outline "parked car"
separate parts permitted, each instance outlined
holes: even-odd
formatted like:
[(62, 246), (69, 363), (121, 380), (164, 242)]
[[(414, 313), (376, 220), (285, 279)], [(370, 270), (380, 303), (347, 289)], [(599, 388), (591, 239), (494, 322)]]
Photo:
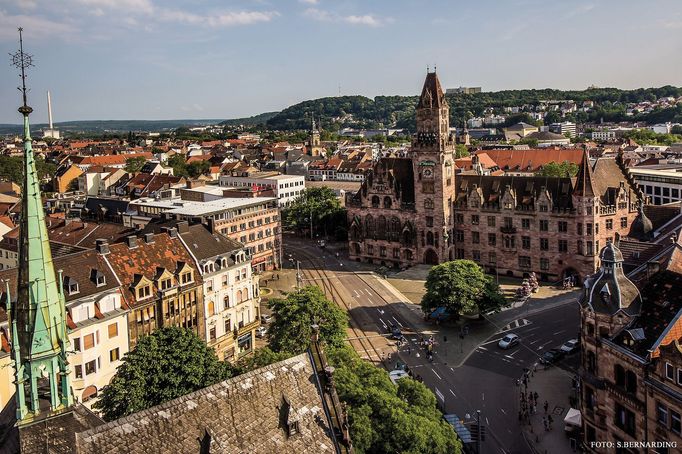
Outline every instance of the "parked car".
[(560, 348), (561, 351), (568, 355), (577, 352), (580, 348), (580, 344), (578, 339), (570, 339), (570, 340), (563, 344)]
[(498, 346), (503, 349), (508, 349), (513, 347), (519, 344), (520, 340), (519, 336), (513, 333), (509, 333), (503, 337), (498, 343)]
[(260, 319), (260, 320), (262, 324), (266, 324), (268, 323), (272, 320), (272, 316), (267, 314), (261, 314)]
[(267, 333), (267, 328), (263, 326), (261, 326), (256, 329), (256, 337), (259, 338), (264, 338)]
[(540, 360), (543, 364), (548, 365), (554, 364), (556, 362), (564, 356), (564, 352), (557, 348), (553, 348), (545, 352), (542, 356)]

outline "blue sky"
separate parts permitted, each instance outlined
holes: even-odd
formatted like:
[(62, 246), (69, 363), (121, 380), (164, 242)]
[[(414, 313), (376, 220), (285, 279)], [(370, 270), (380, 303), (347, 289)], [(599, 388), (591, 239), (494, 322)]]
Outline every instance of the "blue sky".
[[(362, 94), (367, 96), (418, 93), (427, 65), (436, 65), (444, 86), (476, 85), (488, 90), (549, 87), (581, 89), (591, 85), (630, 88), (682, 84), (682, 2), (678, 0), (474, 0), (101, 0), (0, 0), (0, 54), (16, 51), (16, 26), (24, 26), (26, 49), (35, 56), (37, 66), (30, 71), (31, 103), (34, 108), (33, 123), (46, 121), (45, 91), (51, 89), (55, 121), (102, 119), (234, 118), (279, 109), (303, 100), (339, 94)], [(19, 123), (17, 77), (8, 61), (0, 70), (0, 123)]]

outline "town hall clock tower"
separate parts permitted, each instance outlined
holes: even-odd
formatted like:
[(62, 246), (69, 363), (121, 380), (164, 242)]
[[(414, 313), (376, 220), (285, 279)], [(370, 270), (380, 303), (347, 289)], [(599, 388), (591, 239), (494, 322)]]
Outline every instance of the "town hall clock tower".
[(454, 259), (453, 236), (454, 215), (453, 206), (455, 192), (454, 169), (455, 141), (449, 130), (449, 107), (435, 71), (427, 74), (416, 110), (417, 134), (413, 140), (410, 155), (412, 161), (414, 176), (416, 222), (417, 228), (417, 260), (423, 263), (434, 264)]

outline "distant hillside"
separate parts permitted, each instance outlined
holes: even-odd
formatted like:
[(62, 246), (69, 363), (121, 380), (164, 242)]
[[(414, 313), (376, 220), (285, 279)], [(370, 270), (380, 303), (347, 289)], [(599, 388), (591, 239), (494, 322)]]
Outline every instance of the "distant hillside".
[[(474, 94), (451, 94), (446, 96), (451, 108), (451, 125), (461, 127), (467, 119), (476, 116), (482, 116), (487, 108), (492, 108), (502, 114), (504, 107), (535, 105), (541, 100), (573, 100), (580, 104), (587, 100), (594, 101), (597, 105), (592, 112), (578, 112), (570, 115), (567, 119), (579, 122), (598, 121), (602, 118), (606, 121), (645, 121), (649, 123), (655, 123), (667, 121), (682, 122), (682, 105), (673, 108), (656, 110), (650, 113), (633, 116), (625, 116), (625, 104), (646, 101), (654, 101), (662, 97), (682, 97), (682, 88), (670, 86), (657, 88), (624, 90), (613, 88), (596, 88), (579, 91), (566, 91), (551, 89), (529, 90), (510, 90), (495, 92), (485, 92)], [(309, 129), (312, 115), (321, 123), (323, 128), (333, 130), (347, 127), (356, 128), (404, 128), (415, 130), (415, 118), (414, 111), (418, 96), (378, 96), (373, 99), (362, 96), (341, 96), (305, 101), (286, 108), (269, 119), (266, 124), (268, 129), (285, 130)], [(512, 121), (526, 120), (522, 114), (511, 116)]]
[(266, 113), (262, 113), (254, 116), (241, 118), (231, 119), (226, 120), (220, 123), (221, 125), (230, 126), (237, 126), (241, 125), (246, 126), (254, 126), (263, 125), (270, 119), (277, 115), (280, 112), (268, 112)]
[[(74, 121), (55, 123), (55, 128), (63, 132), (82, 133), (126, 133), (129, 131), (159, 132), (170, 131), (182, 126), (191, 127), (195, 126), (216, 124), (223, 120), (214, 119), (192, 120), (184, 120), (104, 120), (82, 121)], [(0, 124), (0, 134), (15, 134), (20, 133), (22, 129), (22, 125)], [(44, 128), (47, 128), (47, 123), (31, 124), (31, 130), (37, 132)], [(39, 137), (38, 133), (35, 137)]]

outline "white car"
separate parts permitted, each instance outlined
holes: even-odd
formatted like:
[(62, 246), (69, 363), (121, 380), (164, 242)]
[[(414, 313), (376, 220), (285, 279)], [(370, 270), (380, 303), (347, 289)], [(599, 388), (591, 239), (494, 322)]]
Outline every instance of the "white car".
[(261, 326), (256, 329), (256, 337), (259, 338), (264, 338), (267, 333), (267, 328), (263, 326)]
[(564, 352), (566, 354), (570, 354), (576, 352), (580, 347), (578, 339), (572, 339), (564, 343), (560, 348), (560, 350)]
[(498, 342), (498, 346), (503, 349), (508, 349), (513, 347), (517, 345), (520, 341), (520, 339), (518, 335), (511, 333), (510, 333), (506, 335)]

